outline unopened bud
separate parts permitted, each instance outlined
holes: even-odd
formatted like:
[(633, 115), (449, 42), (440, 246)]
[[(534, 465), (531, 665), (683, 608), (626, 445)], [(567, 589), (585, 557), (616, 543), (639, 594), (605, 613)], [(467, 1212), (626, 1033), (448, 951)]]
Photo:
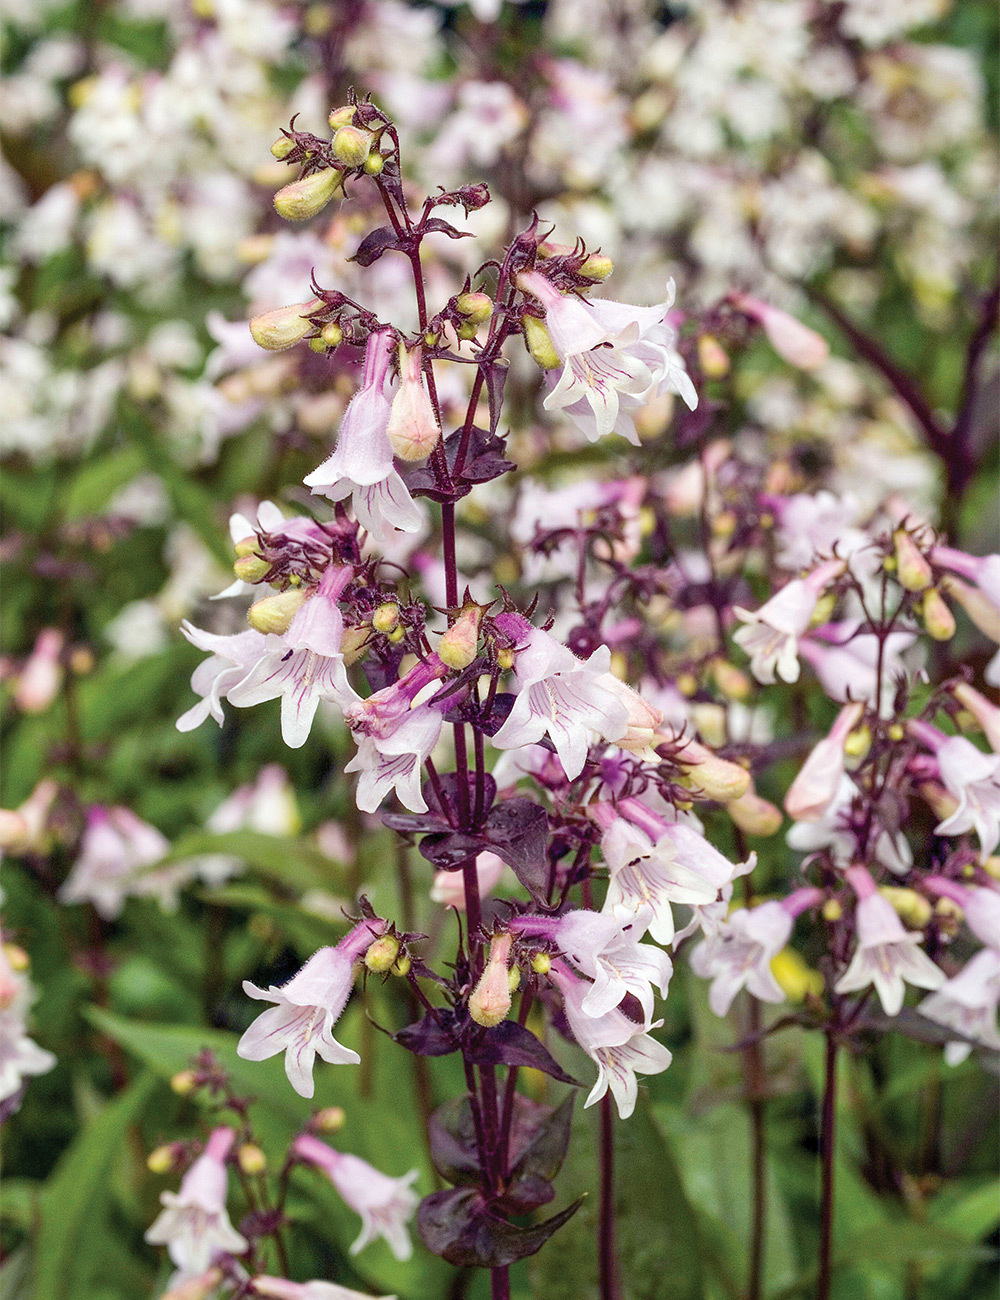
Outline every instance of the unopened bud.
[(602, 282), (610, 277), (615, 267), (611, 258), (599, 253), (589, 254), (579, 269), (580, 276), (594, 283)]
[(374, 973), (383, 974), (389, 971), (395, 962), (399, 954), (400, 946), (399, 940), (391, 934), (386, 934), (374, 940), (367, 950), (364, 960), (366, 968)]
[(482, 607), (471, 603), (464, 608), (456, 620), (440, 638), (437, 652), (441, 660), (452, 669), (461, 670), (468, 667), (475, 659), (478, 647), (479, 630), (483, 612)]
[(872, 741), (871, 729), (865, 724), (849, 733), (844, 743), (844, 752), (847, 757), (861, 759), (869, 752)]
[(770, 968), (778, 984), (789, 1000), (794, 1003), (802, 1003), (809, 994), (816, 997), (822, 994), (824, 986), (823, 979), (820, 973), (807, 965), (797, 951), (787, 946), (771, 959)]
[(327, 349), (326, 345), (321, 337), (317, 336), (308, 340), (307, 346), (315, 353), (325, 353)]
[(912, 889), (894, 886), (881, 886), (878, 891), (891, 905), (907, 926), (916, 929), (922, 929), (929, 921), (933, 914), (933, 906), (927, 898)]
[(293, 619), (306, 599), (307, 592), (301, 588), (289, 588), (288, 590), (265, 597), (251, 605), (247, 614), (248, 621), (253, 629), (262, 633), (282, 634), (287, 631)]
[(981, 865), (984, 871), (994, 880), (1000, 881), (1000, 856), (992, 855), (982, 861)]
[(349, 168), (357, 168), (363, 164), (371, 151), (373, 140), (371, 133), (355, 126), (345, 125), (337, 130), (332, 143), (332, 151), (335, 158)]
[(176, 1150), (173, 1144), (165, 1144), (153, 1150), (149, 1155), (146, 1162), (148, 1170), (156, 1174), (163, 1174), (168, 1172), (175, 1166)]
[(894, 546), (896, 562), (896, 578), (906, 590), (913, 592), (925, 591), (933, 582), (933, 574), (930, 564), (921, 551), (911, 533), (901, 527), (894, 532)]
[(260, 582), (269, 570), (270, 566), (267, 562), (257, 555), (241, 557), (234, 562), (233, 569), (236, 577), (242, 581), (252, 584)]
[(386, 434), (394, 455), (405, 461), (411, 462), (423, 460), (434, 450), (440, 438), (441, 431), (422, 373), (423, 348), (419, 345), (411, 350), (400, 344), (400, 385), (393, 399)]
[(545, 370), (559, 368), (562, 363), (546, 327), (543, 321), (533, 315), (525, 315), (522, 319), (522, 326), (526, 347), (533, 360)]
[(173, 1075), (170, 1081), (170, 1085), (173, 1091), (179, 1095), (186, 1095), (192, 1092), (197, 1086), (197, 1079), (195, 1073), (190, 1070), (184, 1070)]
[(372, 617), (372, 625), (375, 630), (381, 633), (389, 633), (399, 624), (399, 606), (394, 603), (384, 603), (376, 609)]
[(888, 738), (892, 741), (897, 743), (905, 738), (905, 729), (903, 725), (899, 723), (892, 723), (887, 729)]
[(223, 1276), (222, 1271), (218, 1266), (213, 1266), (204, 1272), (192, 1277), (175, 1274), (176, 1282), (162, 1294), (162, 1300), (206, 1300), (218, 1288)]
[(406, 628), (401, 622), (387, 634), (388, 639), (391, 643), (396, 644), (403, 640), (406, 634)]
[(688, 671), (679, 674), (676, 679), (675, 684), (679, 692), (683, 695), (687, 697), (693, 696), (698, 690), (698, 681), (694, 674)]
[(490, 1029), (501, 1023), (510, 1011), (511, 1003), (508, 963), (513, 938), (510, 933), (502, 933), (494, 936), (491, 942), (489, 959), (469, 1002), (469, 1014), (475, 1022)]
[(720, 692), (729, 699), (740, 701), (748, 698), (752, 690), (752, 684), (747, 674), (737, 666), (724, 659), (718, 659), (713, 662), (712, 669), (716, 684)]
[(242, 538), (234, 544), (234, 551), (237, 557), (243, 557), (257, 555), (257, 550), (258, 542), (255, 536), (251, 535)]
[(336, 322), (329, 322), (323, 328), (319, 337), (327, 348), (336, 348), (343, 341), (343, 331), (340, 325)]
[(751, 784), (751, 774), (737, 763), (721, 758), (696, 741), (687, 742), (676, 761), (687, 770), (680, 783), (701, 790), (707, 798), (726, 803), (747, 793)]
[(237, 1155), (237, 1160), (242, 1171), (249, 1176), (253, 1176), (263, 1173), (267, 1166), (267, 1159), (262, 1149), (254, 1144), (247, 1143), (240, 1146)]
[(466, 341), (470, 341), (476, 338), (478, 330), (478, 326), (472, 322), (468, 321), (463, 321), (456, 329), (457, 337), (461, 340)]
[(405, 953), (401, 953), (391, 967), (391, 972), (395, 975), (401, 977), (406, 977), (409, 973), (412, 965), (412, 961), (409, 955)]
[(833, 614), (836, 606), (836, 595), (831, 592), (825, 592), (817, 601), (808, 626), (813, 627), (821, 626), (829, 621)]
[(726, 810), (736, 826), (746, 834), (761, 837), (770, 837), (780, 830), (783, 820), (782, 812), (776, 805), (756, 793), (752, 785), (745, 794), (726, 803)]
[(550, 971), (552, 962), (550, 954), (543, 951), (538, 951), (532, 956), (530, 963), (532, 971), (537, 975), (544, 976)]
[(287, 136), (281, 135), (270, 147), (270, 152), (279, 161), (285, 159), (294, 147), (294, 141)]
[(282, 351), (301, 341), (314, 327), (313, 322), (308, 319), (308, 313), (313, 312), (322, 306), (320, 300), (313, 299), (273, 310), (254, 317), (250, 322), (249, 328), (254, 341), (262, 348), (269, 351)]
[(342, 173), (336, 168), (327, 168), (302, 178), (283, 187), (274, 195), (273, 206), (280, 216), (291, 221), (305, 221), (318, 214), (334, 196), (342, 184)]
[(328, 122), (331, 129), (335, 132), (345, 126), (353, 124), (356, 109), (356, 105), (348, 104), (332, 110), (328, 116)]
[(508, 972), (508, 983), (509, 989), (512, 994), (519, 988), (521, 981), (521, 973), (519, 967), (513, 965)]
[(383, 169), (385, 164), (385, 158), (380, 152), (373, 150), (364, 161), (363, 168), (366, 174), (373, 176), (379, 175)]
[(503, 647), (497, 651), (497, 663), (499, 668), (504, 671), (508, 671), (513, 668), (515, 660), (515, 654), (513, 649), (507, 647)]
[(333, 1106), (320, 1109), (314, 1117), (312, 1125), (318, 1132), (333, 1133), (339, 1131), (344, 1125), (346, 1117), (344, 1109), (338, 1106)]
[(462, 293), (457, 297), (455, 306), (459, 314), (472, 324), (481, 324), (490, 319), (493, 311), (493, 303), (489, 295), (479, 292)]
[(837, 899), (831, 898), (824, 902), (821, 909), (821, 913), (824, 919), (828, 922), (833, 923), (841, 919), (843, 915), (843, 909), (841, 904)]
[(944, 642), (951, 639), (957, 630), (954, 615), (937, 588), (931, 588), (924, 593), (921, 605), (921, 618), (928, 633), (933, 639)]
[(729, 373), (731, 366), (729, 355), (713, 335), (701, 335), (698, 339), (698, 357), (701, 368), (706, 377), (712, 379), (722, 378)]

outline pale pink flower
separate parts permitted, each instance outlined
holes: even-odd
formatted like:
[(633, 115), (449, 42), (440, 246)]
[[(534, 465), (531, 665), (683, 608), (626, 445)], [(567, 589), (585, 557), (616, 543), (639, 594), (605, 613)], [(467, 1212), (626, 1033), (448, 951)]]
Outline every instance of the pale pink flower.
[(228, 699), (235, 707), (248, 707), (280, 697), (282, 739), (292, 749), (306, 744), (321, 699), (341, 703), (354, 695), (347, 681), (342, 651), (343, 619), (336, 601), (353, 574), (349, 567), (330, 566), (326, 569), (315, 593), (306, 599), (283, 634), (266, 636), (259, 659), (239, 682), (228, 690)]
[[(828, 849), (836, 866), (846, 869), (857, 856), (858, 836), (853, 815), (853, 805), (858, 789), (845, 772), (841, 777), (835, 796), (820, 818), (811, 822), (799, 821), (787, 831), (786, 841), (789, 847), (807, 855)], [(893, 830), (877, 824), (873, 831), (873, 851), (875, 861), (897, 875), (905, 874), (913, 864), (912, 850), (902, 829)]]
[[(989, 1048), (1000, 1051), (1000, 1036), (997, 1025), (997, 1009), (1000, 1002), (1000, 953), (992, 948), (985, 948), (973, 956), (959, 973), (943, 983), (937, 991), (924, 998), (917, 1008), (923, 1016)], [(959, 1040), (945, 1044), (945, 1061), (953, 1067), (965, 1060), (972, 1050), (973, 1043)]]
[(366, 347), (362, 385), (349, 404), (341, 423), (336, 449), (330, 457), (303, 481), (315, 493), (321, 493), (336, 502), (351, 495), (357, 519), (377, 541), (384, 542), (394, 529), (415, 533), (423, 524), (423, 514), (411, 497), (394, 464), (392, 448), (387, 435), (392, 403), (389, 395), (391, 358), (395, 340), (392, 331), (373, 332)]
[[(815, 494), (797, 493), (791, 496), (765, 496), (761, 503), (774, 515), (776, 523), (775, 534), (778, 545), (776, 561), (782, 567), (791, 571), (812, 567), (821, 557), (830, 555), (836, 546), (836, 554), (852, 560), (852, 569), (859, 558), (858, 553), (872, 546), (870, 539), (859, 525), (860, 503), (852, 493), (838, 494), (824, 490)], [(872, 563), (878, 564), (878, 553), (872, 547), (870, 554)]]
[(786, 312), (748, 294), (738, 293), (730, 296), (734, 306), (761, 325), (775, 350), (782, 358), (800, 369), (812, 370), (822, 366), (829, 356), (829, 346), (824, 338)]
[(1000, 554), (993, 554), (983, 557), (976, 557), (948, 546), (934, 546), (929, 553), (931, 563), (956, 574), (974, 584), (980, 593), (994, 610), (1000, 611)]
[(419, 1175), (416, 1168), (401, 1178), (387, 1176), (357, 1156), (340, 1153), (311, 1135), (302, 1135), (293, 1143), (292, 1152), (301, 1159), (316, 1166), (325, 1172), (346, 1204), (362, 1217), (362, 1231), (350, 1248), (351, 1255), (357, 1254), (378, 1236), (383, 1236), (398, 1261), (408, 1260), (413, 1252), (407, 1224), (414, 1214), (419, 1199), (410, 1187)]
[(170, 1259), (184, 1276), (203, 1274), (218, 1254), (240, 1255), (249, 1248), (248, 1241), (232, 1227), (226, 1208), (227, 1176), (225, 1161), (235, 1137), (234, 1131), (226, 1126), (213, 1130), (204, 1152), (185, 1174), (178, 1193), (163, 1192), (160, 1198), (164, 1208), (145, 1234), (146, 1241), (154, 1245), (165, 1245)]
[[(462, 871), (442, 871), (436, 872), (430, 893), (431, 901), (446, 907), (452, 907), (459, 911), (465, 911), (465, 895)], [(476, 867), (480, 899), (491, 895), (506, 870), (506, 864), (498, 855), (489, 851), (478, 853), (476, 860)]]
[(1000, 755), (982, 751), (963, 736), (948, 736), (926, 723), (912, 719), (907, 725), (911, 734), (932, 749), (937, 761), (941, 780), (947, 791), (959, 801), (955, 811), (936, 826), (935, 833), (942, 835), (956, 835), (975, 830), (980, 842), (982, 859), (990, 856), (1000, 842)]
[(844, 561), (831, 560), (822, 563), (805, 578), (791, 581), (754, 613), (736, 606), (735, 613), (746, 625), (735, 632), (733, 640), (741, 646), (751, 659), (751, 670), (758, 681), (769, 685), (775, 682), (775, 671), (784, 682), (796, 682), (799, 676), (798, 642), (808, 628), (820, 596), (828, 583), (844, 571)]
[(395, 1296), (374, 1297), (334, 1283), (318, 1280), (302, 1283), (291, 1281), (282, 1277), (258, 1276), (251, 1282), (255, 1294), (277, 1298), (277, 1300), (398, 1300)]
[(816, 821), (823, 817), (836, 798), (845, 770), (845, 748), (848, 736), (863, 716), (863, 705), (851, 703), (841, 709), (828, 735), (813, 748), (796, 776), (785, 797), (784, 806), (790, 817), (798, 821)]
[(46, 711), (59, 693), (64, 674), (61, 658), (65, 642), (64, 632), (55, 628), (46, 628), (39, 632), (32, 650), (18, 678), (14, 693), (15, 703), (22, 712), (34, 714)]
[(248, 829), (275, 836), (292, 835), (299, 829), (300, 820), (294, 791), (286, 771), (278, 764), (272, 763), (264, 766), (254, 780), (239, 787), (215, 809), (205, 822), (208, 829), (219, 834)]
[(313, 1069), (316, 1055), (333, 1064), (357, 1063), (361, 1060), (356, 1052), (343, 1046), (333, 1036), (333, 1028), (347, 1004), (353, 985), (355, 964), (371, 944), (386, 929), (383, 920), (365, 920), (352, 929), (336, 946), (320, 948), (291, 979), (280, 987), (272, 986), (265, 991), (248, 981), (243, 982), (244, 991), (252, 998), (273, 1002), (275, 1006), (263, 1012), (243, 1034), (236, 1048), (242, 1059), (260, 1061), (284, 1051), (286, 1072), (292, 1086), (301, 1096), (312, 1097), (314, 1092)]
[(621, 1004), (627, 994), (632, 994), (642, 1007), (645, 1021), (652, 1020), (655, 986), (665, 998), (673, 968), (669, 956), (655, 945), (638, 942), (648, 927), (650, 916), (646, 912), (624, 920), (612, 915), (583, 910), (571, 910), (557, 917), (528, 916), (512, 918), (509, 926), (518, 934), (543, 937), (556, 945), (578, 971), (594, 981), (580, 1003), (583, 1014), (596, 1019)]
[(186, 639), (211, 656), (195, 669), (190, 679), (192, 690), (202, 698), (176, 721), (178, 731), (185, 732), (195, 729), (211, 716), (221, 728), (224, 719), (222, 700), (228, 697), (228, 692), (239, 684), (259, 661), (264, 651), (266, 637), (253, 629), (233, 635), (216, 635), (194, 627), (185, 620), (181, 624), (181, 630)]
[[(714, 936), (707, 937), (691, 953), (691, 967), (698, 976), (712, 981), (709, 993), (709, 1003), (713, 1012), (720, 1017), (726, 1015), (737, 993), (744, 987), (758, 1000), (779, 1004), (786, 997), (771, 971), (771, 961), (787, 944), (791, 936), (798, 900), (793, 894), (788, 900), (764, 902), (755, 907), (735, 910)], [(802, 891), (819, 896), (817, 891), (811, 891)], [(811, 896), (804, 905), (815, 901)]]
[(633, 1113), (638, 1093), (637, 1074), (657, 1074), (668, 1068), (672, 1059), (670, 1051), (651, 1036), (651, 1030), (661, 1027), (662, 1021), (638, 1025), (616, 1007), (598, 1017), (588, 1016), (582, 1005), (592, 986), (578, 978), (561, 961), (556, 960), (551, 967), (550, 976), (563, 995), (565, 1012), (573, 1037), (598, 1067), (598, 1077), (585, 1103), (585, 1109), (597, 1103), (610, 1088), (621, 1118), (626, 1119)]
[(969, 684), (963, 682), (953, 687), (953, 693), (957, 701), (975, 718), (985, 735), (990, 748), (996, 753), (1000, 753), (1000, 709)]
[(423, 349), (419, 345), (410, 351), (402, 342), (399, 346), (400, 377), (399, 386), (392, 401), (386, 435), (393, 453), (403, 461), (411, 462), (423, 460), (432, 452), (440, 438), (441, 430), (422, 370)]
[(857, 623), (829, 624), (802, 638), (799, 645), (799, 654), (813, 669), (825, 693), (837, 702), (862, 701), (874, 709), (878, 700), (883, 717), (891, 717), (896, 687), (899, 681), (908, 677), (901, 655), (915, 643), (916, 635), (909, 632), (893, 632), (884, 638), (881, 656), (881, 692), (878, 678), (879, 638), (871, 633), (856, 633)]
[(496, 624), (516, 641), (515, 675), (519, 692), (507, 719), (491, 740), (498, 749), (519, 748), (539, 742), (546, 734), (551, 739), (567, 777), (572, 780), (582, 772), (590, 745), (598, 737), (613, 743), (627, 734), (630, 710), (598, 680), (610, 670), (610, 648), (600, 645), (585, 662), (580, 660), (569, 649), (516, 614), (500, 614)]
[(878, 893), (870, 875), (864, 867), (850, 867), (845, 874), (858, 898), (856, 912), (857, 946), (850, 964), (835, 985), (835, 991), (841, 994), (859, 991), (874, 985), (884, 1011), (889, 1016), (896, 1016), (902, 1007), (906, 983), (927, 989), (936, 989), (944, 982), (945, 975), (918, 946), (924, 937), (918, 932), (907, 932), (891, 904)]
[(91, 902), (102, 917), (110, 921), (119, 914), (127, 897), (135, 895), (158, 895), (166, 907), (173, 903), (178, 885), (186, 873), (183, 868), (154, 872), (142, 871), (165, 857), (170, 847), (169, 841), (159, 830), (140, 819), (127, 808), (94, 806), (88, 810), (86, 827), (80, 843), (80, 853), (69, 875), (58, 892), (59, 901), (66, 903)]
[(951, 899), (962, 908), (966, 923), (971, 931), (983, 944), (1000, 951), (1000, 891), (990, 886), (966, 885), (935, 874), (924, 878), (924, 887), (933, 894)]

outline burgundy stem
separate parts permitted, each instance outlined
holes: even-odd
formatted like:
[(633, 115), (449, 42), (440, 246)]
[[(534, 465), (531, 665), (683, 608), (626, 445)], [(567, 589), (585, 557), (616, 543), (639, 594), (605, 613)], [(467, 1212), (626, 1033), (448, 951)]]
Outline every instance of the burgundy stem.
[(828, 1028), (826, 1032), (825, 1075), (821, 1122), (820, 1147), (822, 1177), (821, 1190), (820, 1231), (816, 1300), (829, 1300), (832, 1274), (831, 1259), (834, 1212), (834, 1175), (837, 1053), (838, 1045), (834, 1031)]
[(618, 1266), (615, 1237), (614, 1142), (612, 1100), (610, 1094), (606, 1093), (600, 1102), (600, 1174), (599, 1272), (600, 1294), (601, 1300), (621, 1300), (622, 1295)]

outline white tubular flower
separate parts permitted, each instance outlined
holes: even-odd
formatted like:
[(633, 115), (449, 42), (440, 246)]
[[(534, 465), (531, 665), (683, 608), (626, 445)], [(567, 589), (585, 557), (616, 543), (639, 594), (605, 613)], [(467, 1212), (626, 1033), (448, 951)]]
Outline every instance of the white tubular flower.
[(909, 733), (933, 751), (937, 761), (941, 780), (947, 790), (959, 802), (954, 811), (937, 825), (935, 832), (940, 835), (957, 835), (974, 829), (980, 841), (982, 860), (991, 855), (1000, 841), (1000, 754), (983, 752), (963, 736), (947, 736), (936, 728), (919, 720), (912, 720), (906, 725)]
[(80, 854), (58, 894), (59, 901), (66, 903), (91, 902), (104, 919), (111, 920), (120, 913), (127, 897), (138, 895), (157, 895), (164, 907), (175, 904), (177, 887), (188, 873), (182, 865), (153, 873), (142, 871), (168, 854), (170, 844), (166, 837), (157, 829), (139, 818), (127, 808), (94, 806), (87, 810), (87, 824), (80, 844)]
[(846, 567), (843, 561), (831, 560), (820, 565), (805, 578), (792, 580), (755, 613), (736, 606), (735, 613), (746, 625), (734, 633), (734, 641), (741, 646), (751, 659), (751, 670), (759, 682), (769, 685), (775, 683), (775, 672), (784, 681), (791, 683), (798, 680), (800, 669), (798, 658), (798, 641), (808, 628), (823, 588), (833, 579), (841, 574)]
[(361, 1060), (356, 1052), (343, 1046), (333, 1036), (333, 1028), (347, 1004), (354, 981), (354, 965), (374, 939), (384, 931), (384, 921), (370, 920), (355, 926), (336, 946), (319, 949), (285, 985), (264, 990), (248, 981), (243, 982), (244, 991), (252, 998), (273, 1002), (275, 1006), (263, 1012), (244, 1033), (238, 1043), (237, 1052), (245, 1060), (260, 1061), (284, 1051), (286, 1073), (295, 1091), (306, 1098), (314, 1095), (313, 1069), (316, 1055), (333, 1064), (357, 1063)]
[(218, 1254), (240, 1255), (249, 1248), (247, 1241), (231, 1224), (226, 1208), (227, 1180), (225, 1161), (235, 1137), (233, 1129), (221, 1127), (213, 1130), (204, 1153), (185, 1174), (178, 1193), (165, 1192), (160, 1196), (164, 1208), (145, 1235), (145, 1240), (154, 1245), (165, 1245), (170, 1259), (184, 1276), (194, 1276), (204, 1273)]
[(598, 1078), (585, 1103), (585, 1109), (597, 1103), (610, 1088), (621, 1118), (626, 1119), (634, 1112), (638, 1091), (637, 1074), (649, 1075), (660, 1073), (669, 1067), (672, 1057), (670, 1051), (651, 1036), (650, 1031), (661, 1026), (662, 1020), (639, 1026), (616, 1008), (595, 1019), (583, 1011), (582, 1004), (591, 986), (576, 977), (563, 963), (557, 961), (552, 964), (550, 975), (563, 996), (566, 1015), (574, 1038), (598, 1067)]
[(725, 1016), (738, 992), (744, 987), (758, 1000), (779, 1004), (786, 997), (771, 971), (771, 961), (786, 945), (792, 933), (793, 917), (779, 901), (769, 901), (750, 909), (734, 911), (715, 936), (704, 939), (691, 953), (691, 967), (699, 977), (712, 980), (708, 998), (712, 1011), (718, 1016)]
[(180, 625), (183, 636), (198, 648), (209, 653), (210, 657), (197, 666), (191, 677), (191, 689), (203, 698), (177, 719), (176, 726), (182, 733), (199, 727), (210, 715), (221, 728), (224, 719), (222, 700), (228, 697), (228, 692), (239, 684), (260, 660), (265, 648), (265, 635), (253, 630), (227, 636), (215, 635), (194, 627), (184, 620)]
[(795, 778), (785, 797), (784, 808), (793, 819), (801, 821), (819, 821), (836, 800), (845, 771), (845, 748), (848, 736), (863, 716), (863, 706), (859, 703), (850, 703), (841, 709), (828, 735), (813, 748)]
[[(957, 975), (945, 981), (937, 991), (924, 998), (917, 1008), (923, 1016), (989, 1048), (1000, 1051), (1000, 1035), (997, 1024), (997, 1009), (1000, 1002), (1000, 952), (990, 948), (984, 948), (973, 956)], [(960, 1064), (972, 1051), (973, 1043), (959, 1040), (946, 1044), (944, 1053), (946, 1062), (952, 1066)]]
[(340, 1153), (311, 1135), (301, 1135), (293, 1144), (292, 1150), (295, 1155), (325, 1172), (346, 1204), (362, 1217), (361, 1234), (350, 1247), (350, 1253), (354, 1256), (379, 1236), (385, 1239), (397, 1260), (406, 1261), (412, 1254), (412, 1245), (407, 1226), (415, 1211), (419, 1199), (410, 1186), (418, 1176), (418, 1171), (414, 1169), (400, 1179), (387, 1176), (357, 1156)]
[(856, 992), (874, 985), (884, 1011), (889, 1016), (896, 1016), (902, 1007), (907, 983), (926, 989), (937, 989), (945, 980), (944, 974), (919, 947), (923, 937), (919, 932), (907, 932), (891, 904), (878, 893), (871, 877), (864, 867), (851, 867), (845, 873), (858, 898), (856, 914), (857, 946), (850, 964), (835, 986), (836, 993)]
[(274, 1297), (278, 1300), (397, 1300), (396, 1296), (374, 1297), (340, 1285), (320, 1280), (298, 1283), (284, 1278), (262, 1275), (253, 1279), (252, 1284), (254, 1294), (270, 1297)]
[(518, 642), (514, 670), (519, 690), (508, 718), (491, 740), (498, 749), (521, 748), (539, 742), (546, 734), (551, 739), (567, 777), (572, 780), (582, 772), (590, 745), (598, 737), (613, 743), (625, 736), (629, 726), (629, 708), (599, 681), (610, 669), (610, 650), (605, 646), (598, 647), (585, 663), (546, 633), (533, 627), (517, 614), (500, 614), (496, 624)]

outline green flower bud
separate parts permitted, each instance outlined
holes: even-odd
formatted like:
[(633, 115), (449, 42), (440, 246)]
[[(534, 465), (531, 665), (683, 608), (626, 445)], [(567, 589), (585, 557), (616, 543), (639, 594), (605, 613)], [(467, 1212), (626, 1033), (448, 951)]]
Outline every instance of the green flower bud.
[(348, 167), (353, 169), (362, 166), (372, 149), (373, 139), (371, 133), (355, 126), (346, 125), (338, 129), (333, 139), (332, 146), (334, 157)]
[(307, 594), (303, 588), (291, 588), (285, 591), (265, 597), (253, 604), (248, 611), (247, 618), (252, 628), (263, 633), (284, 634), (304, 602)]
[(351, 104), (347, 104), (331, 111), (328, 117), (329, 126), (335, 132), (344, 126), (352, 124), (354, 119), (356, 106)]
[(279, 215), (290, 221), (305, 221), (319, 213), (334, 196), (342, 185), (343, 177), (339, 169), (329, 168), (311, 174), (285, 186), (274, 195), (273, 204)]
[(385, 158), (380, 152), (374, 150), (368, 154), (363, 164), (363, 169), (369, 176), (376, 176), (380, 174), (384, 167), (385, 163)]
[(257, 555), (239, 557), (233, 565), (235, 576), (242, 581), (253, 584), (262, 581), (270, 567), (268, 563)]
[(522, 325), (526, 347), (533, 359), (544, 369), (555, 369), (560, 367), (562, 363), (552, 341), (544, 322), (535, 316), (525, 315), (522, 319)]
[(285, 159), (294, 147), (294, 141), (285, 136), (280, 136), (270, 147), (270, 152), (279, 161)]
[(366, 967), (374, 973), (382, 974), (390, 970), (397, 959), (400, 949), (399, 939), (390, 934), (386, 934), (374, 940), (367, 950), (364, 960)]
[(490, 319), (493, 311), (493, 302), (487, 294), (479, 292), (470, 292), (459, 295), (456, 300), (456, 311), (472, 324), (481, 324)]
[(252, 337), (259, 346), (269, 351), (282, 351), (301, 341), (315, 327), (306, 315), (323, 305), (317, 298), (305, 302), (294, 304), (263, 313), (253, 318), (249, 326)]
[(595, 283), (604, 281), (612, 274), (614, 267), (612, 259), (604, 255), (594, 253), (588, 256), (580, 268), (579, 275)]

